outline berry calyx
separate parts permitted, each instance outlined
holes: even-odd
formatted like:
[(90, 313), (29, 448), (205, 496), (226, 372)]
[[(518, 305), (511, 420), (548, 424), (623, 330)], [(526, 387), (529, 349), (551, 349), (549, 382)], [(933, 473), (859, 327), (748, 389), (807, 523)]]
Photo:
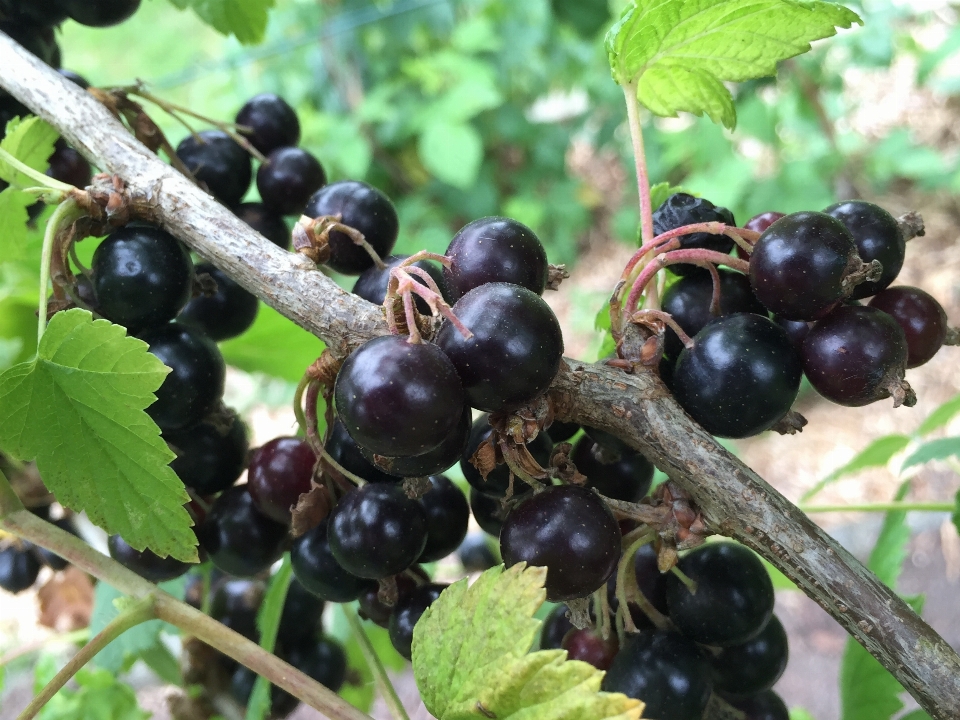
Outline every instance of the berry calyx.
[[(505, 497), (510, 485), (510, 469), (505, 463), (499, 464), (488, 473), (485, 479), (477, 468), (471, 461), (481, 444), (491, 439), (493, 429), (489, 423), (489, 415), (483, 414), (473, 423), (467, 443), (460, 460), (460, 467), (467, 482), (478, 492), (492, 498), (501, 499)], [(542, 432), (527, 444), (527, 448), (535, 460), (542, 466), (547, 466), (553, 447), (550, 436)], [(528, 492), (532, 489), (529, 484), (518, 478), (514, 478), (513, 487), (513, 495), (520, 495)]]

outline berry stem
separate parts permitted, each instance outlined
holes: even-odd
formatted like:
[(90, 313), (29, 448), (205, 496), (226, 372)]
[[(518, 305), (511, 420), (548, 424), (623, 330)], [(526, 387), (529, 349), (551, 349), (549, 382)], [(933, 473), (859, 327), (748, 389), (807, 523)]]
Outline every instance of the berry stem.
[(383, 698), (397, 720), (410, 720), (408, 715), (379, 658), (369, 639), (355, 610), (351, 605), (345, 604), (341, 606), (345, 617), (365, 659), (373, 674), (380, 689)]
[(53, 251), (57, 236), (61, 228), (71, 224), (82, 216), (83, 212), (77, 202), (71, 197), (59, 204), (57, 208), (49, 219), (46, 227), (43, 241), (40, 272), (40, 295), (38, 311), (38, 328), (37, 332), (38, 348), (46, 327), (47, 319), (47, 289), (49, 284)]
[(42, 689), (19, 715), (17, 720), (32, 720), (63, 686), (99, 652), (107, 645), (128, 630), (140, 624), (156, 618), (154, 595), (148, 595), (126, 608), (75, 654), (67, 663)]
[(954, 512), (956, 508), (956, 503), (938, 502), (917, 503), (901, 502), (888, 502), (884, 503), (849, 504), (845, 505), (800, 505), (799, 507), (806, 513), (855, 512), (905, 512), (910, 511), (933, 512)]
[(694, 345), (693, 341), (689, 336), (673, 318), (670, 314), (659, 310), (653, 310), (646, 309), (637, 311), (631, 318), (631, 321), (635, 323), (645, 320), (648, 317), (652, 318), (657, 322), (663, 323), (672, 329), (677, 335), (686, 348), (690, 348)]
[(654, 237), (649, 177), (646, 164), (641, 122), (639, 114), (639, 103), (637, 99), (637, 87), (635, 83), (626, 83), (623, 87), (627, 109), (628, 122), (633, 148), (637, 176), (640, 205), (641, 227), (641, 242), (645, 243)]
[(686, 587), (694, 595), (697, 591), (697, 582), (685, 575), (675, 564), (670, 570)]
[(667, 629), (669, 624), (665, 616), (656, 609), (639, 590), (637, 584), (634, 563), (634, 557), (639, 548), (655, 540), (657, 536), (655, 532), (649, 531), (636, 539), (622, 555), (618, 565), (616, 587), (616, 595), (619, 603), (618, 615), (622, 615), (625, 632), (639, 632), (629, 610), (629, 603), (632, 599), (658, 629)]
[[(346, 469), (330, 456), (325, 449), (323, 441), (320, 437), (318, 429), (319, 424), (317, 411), (322, 383), (312, 378), (305, 386), (305, 390), (303, 394), (304, 411), (304, 426), (307, 442), (321, 463), (326, 463), (342, 476), (352, 482), (358, 487), (365, 485), (367, 481)], [(295, 411), (299, 403), (299, 397), (295, 402)], [(348, 485), (343, 489), (350, 489)]]

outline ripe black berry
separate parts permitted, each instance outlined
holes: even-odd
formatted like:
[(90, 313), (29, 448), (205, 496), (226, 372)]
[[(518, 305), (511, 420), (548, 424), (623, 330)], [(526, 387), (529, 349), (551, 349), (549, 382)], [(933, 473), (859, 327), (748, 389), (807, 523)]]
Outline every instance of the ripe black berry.
[(703, 328), (694, 339), (694, 347), (682, 351), (674, 369), (672, 384), (673, 393), (680, 405), (711, 434), (722, 437), (743, 438), (767, 430), (788, 412), (799, 391), (801, 372), (799, 357), (782, 329), (767, 318), (752, 314), (741, 313), (721, 318)]
[(112, 233), (100, 243), (93, 255), (92, 266), (95, 292), (99, 313), (112, 322), (125, 326), (133, 334), (150, 327), (162, 325), (173, 319), (191, 298), (193, 269), (189, 255), (178, 240), (159, 228), (137, 225), (122, 228)]
[(248, 639), (257, 641), (259, 636), (256, 624), (256, 618), (264, 597), (265, 591), (264, 583), (258, 580), (227, 578), (213, 585), (210, 603), (210, 615), (217, 621)]
[(772, 583), (761, 561), (748, 548), (729, 542), (718, 542), (701, 546), (680, 559), (678, 567), (689, 578), (698, 584), (696, 592), (692, 592), (676, 575), (670, 574), (667, 578), (667, 601), (671, 619), (685, 637), (702, 644), (724, 646), (741, 644), (754, 637), (762, 630), (772, 615), (774, 600)]
[(179, 158), (198, 181), (204, 184), (211, 194), (222, 203), (229, 206), (237, 205), (246, 193), (251, 183), (252, 177), (251, 159), (247, 152), (226, 133), (219, 130), (207, 130), (185, 138), (178, 146), (176, 152)]
[(171, 557), (161, 558), (147, 548), (140, 552), (133, 548), (118, 535), (108, 537), (108, 546), (111, 557), (125, 567), (151, 582), (157, 583), (172, 580), (183, 575), (190, 569), (191, 565)]
[[(510, 470), (505, 463), (497, 465), (487, 476), (485, 480), (479, 471), (470, 461), (481, 444), (489, 439), (493, 430), (489, 423), (489, 415), (483, 414), (473, 423), (469, 438), (460, 461), (460, 467), (468, 483), (479, 492), (492, 498), (502, 499), (508, 490), (510, 478)], [(542, 466), (548, 465), (553, 447), (550, 436), (546, 433), (541, 432), (527, 446), (534, 459)], [(525, 494), (532, 486), (516, 477), (513, 484), (513, 495)]]
[[(382, 304), (386, 296), (391, 270), (410, 256), (404, 255), (392, 255), (383, 259), (386, 267), (382, 270), (376, 266), (372, 266), (363, 271), (357, 279), (352, 289), (353, 294), (375, 304)], [(431, 261), (423, 260), (414, 263), (414, 266), (425, 270), (436, 283), (445, 299), (449, 300), (441, 268)], [(421, 314), (430, 314), (430, 308), (424, 299), (415, 295), (414, 299), (418, 310)], [(412, 275), (415, 281), (425, 284), (422, 278)]]
[(790, 714), (788, 709), (782, 699), (773, 690), (767, 690), (747, 698), (732, 698), (728, 700), (732, 706), (745, 713), (745, 720), (789, 720)]
[(903, 378), (908, 357), (908, 348), (904, 332), (893, 318), (875, 307), (846, 305), (839, 307), (813, 326), (804, 342), (802, 353), (803, 370), (813, 386), (821, 395), (838, 404), (855, 407), (865, 405), (892, 395), (903, 402)]
[(67, 13), (59, 0), (0, 0), (0, 16), (18, 25), (25, 25), (34, 24), (42, 26), (55, 26), (63, 22), (67, 17)]
[(317, 458), (305, 440), (293, 437), (281, 437), (273, 439), (254, 451), (250, 458), (247, 487), (254, 504), (260, 512), (276, 521), (289, 524), (291, 520), (291, 507), (296, 505), (300, 495), (311, 490), (311, 479)]
[[(713, 279), (709, 273), (695, 274), (684, 277), (671, 285), (663, 296), (662, 309), (670, 315), (690, 337), (694, 336), (714, 318), (738, 313), (752, 313), (766, 316), (767, 312), (753, 294), (748, 277), (740, 273), (722, 269), (718, 271), (720, 279), (720, 315), (713, 315), (710, 311), (713, 293)], [(668, 357), (675, 360), (683, 350), (683, 345), (674, 331), (668, 327), (665, 336), (664, 354)]]
[[(15, 41), (48, 65), (55, 67), (60, 67), (60, 50), (56, 40), (53, 25), (42, 24), (7, 22), (0, 22), (0, 31), (8, 35)], [(7, 96), (14, 110), (12, 114), (23, 118), (32, 113), (11, 96)], [(2, 90), (0, 95), (7, 95)], [(74, 0), (82, 3), (84, 0)]]
[[(311, 196), (303, 214), (314, 219), (323, 216), (339, 216), (342, 224), (358, 230), (381, 258), (389, 255), (396, 241), (399, 227), (396, 211), (390, 199), (374, 187), (358, 181), (341, 181), (325, 186)], [(333, 231), (329, 233), (330, 258), (327, 264), (335, 271), (350, 275), (359, 274), (374, 264), (366, 250), (356, 244), (343, 232)]]
[(324, 600), (307, 590), (296, 577), (292, 577), (282, 609), (277, 638), (278, 643), (287, 650), (314, 643), (320, 629), (321, 619), (325, 604)]
[(252, 145), (263, 154), (267, 155), (281, 147), (298, 145), (300, 137), (300, 125), (295, 111), (286, 101), (274, 94), (260, 94), (247, 101), (238, 113), (235, 120), (238, 125), (246, 126), (251, 131), (244, 133)]
[(349, 434), (338, 417), (335, 421), (325, 447), (328, 454), (345, 469), (368, 482), (399, 482), (399, 477), (388, 474), (376, 467), (364, 455), (362, 450)]
[(447, 585), (430, 583), (420, 586), (408, 595), (403, 602), (396, 605), (389, 621), (389, 636), (394, 647), (400, 655), (409, 660), (412, 655), (412, 649), (413, 631), (416, 624), (430, 605), (438, 598)]
[[(363, 591), (358, 599), (358, 608), (360, 616), (371, 621), (384, 628), (388, 628), (390, 618), (396, 605), (403, 602), (418, 586), (418, 581), (408, 572), (396, 575), (393, 579), (396, 584), (397, 592), (397, 598), (393, 605), (388, 606), (380, 598), (380, 592), (379, 583), (373, 582)], [(424, 577), (425, 583), (430, 578)]]
[[(709, 222), (722, 222), (732, 227), (737, 226), (732, 212), (725, 208), (716, 206), (708, 200), (694, 197), (685, 193), (676, 193), (667, 198), (653, 213), (654, 234), (659, 235), (663, 233), (686, 225)], [(702, 248), (728, 254), (734, 246), (734, 241), (726, 235), (715, 235), (701, 232), (680, 237), (680, 248), (685, 249)], [(692, 274), (708, 274), (705, 270), (685, 263), (670, 265), (670, 270), (681, 276)]]
[(668, 614), (667, 597), (667, 575), (659, 571), (656, 551), (652, 544), (646, 544), (639, 548), (634, 557), (634, 568), (638, 589), (655, 608), (664, 614)]
[(288, 661), (296, 668), (334, 692), (339, 691), (345, 681), (347, 668), (347, 660), (345, 651), (339, 643), (331, 638), (324, 637), (315, 640), (310, 644), (286, 650)]
[(616, 634), (611, 634), (610, 638), (604, 639), (594, 628), (576, 629), (570, 630), (564, 637), (560, 647), (568, 652), (568, 659), (585, 662), (601, 670), (607, 670), (610, 666), (619, 649), (619, 644)]
[(441, 473), (453, 466), (461, 457), (467, 445), (471, 427), (471, 412), (469, 406), (465, 405), (461, 420), (448, 437), (443, 440), (437, 447), (420, 455), (404, 457), (390, 457), (373, 454), (360, 449), (376, 467), (399, 477), (424, 477)]
[(642, 454), (631, 450), (621, 453), (618, 459), (613, 462), (604, 462), (604, 451), (589, 437), (585, 435), (576, 442), (571, 458), (579, 472), (587, 476), (587, 487), (594, 488), (601, 494), (612, 499), (637, 502), (646, 495), (650, 488), (655, 468)]
[[(256, 673), (245, 666), (239, 665), (233, 671), (230, 681), (230, 693), (234, 700), (242, 706), (246, 706), (252, 694), (257, 677)], [(289, 715), (299, 706), (300, 702), (297, 698), (277, 686), (270, 685), (270, 699), (269, 718), (274, 719), (283, 718)]]
[(452, 262), (443, 272), (452, 299), (457, 300), (472, 289), (491, 282), (503, 282), (522, 286), (539, 295), (543, 293), (547, 283), (548, 266), (546, 253), (538, 237), (530, 228), (512, 219), (501, 217), (488, 217), (473, 221), (461, 229), (452, 240), (445, 254)]
[(92, 169), (88, 161), (78, 152), (69, 146), (62, 139), (58, 139), (55, 144), (55, 148), (48, 160), (49, 164), (46, 174), (55, 179), (82, 189), (89, 185), (92, 177)]
[(362, 578), (379, 579), (402, 572), (416, 562), (425, 548), (427, 540), (427, 521), (423, 507), (416, 501), (408, 498), (400, 486), (386, 484), (368, 484), (343, 496), (329, 516), (328, 535), (331, 551), (339, 564), (350, 573)]
[(523, 560), (533, 566), (547, 567), (546, 590), (548, 600), (557, 601), (585, 596), (600, 587), (615, 570), (619, 559), (621, 534), (617, 523), (607, 505), (591, 490), (573, 485), (549, 488), (525, 501), (508, 515), (500, 534), (501, 553), (507, 568)]
[(774, 316), (773, 321), (785, 331), (793, 347), (798, 353), (802, 352), (803, 343), (809, 333), (811, 326), (809, 322), (789, 320)]
[(440, 475), (429, 477), (431, 489), (418, 500), (426, 516), (427, 542), (417, 562), (425, 563), (437, 561), (453, 552), (459, 547), (466, 535), (470, 514), (468, 503), (462, 491), (445, 476)]
[(495, 412), (515, 409), (544, 393), (558, 372), (563, 352), (563, 338), (559, 324), (552, 310), (538, 295), (522, 287), (506, 283), (490, 283), (471, 290), (454, 305), (453, 310), (465, 326), (474, 334), (467, 340), (449, 321), (443, 324), (435, 340), (456, 368), (471, 405), (480, 410)]
[(771, 225), (756, 242), (750, 261), (750, 281), (755, 295), (766, 308), (779, 316), (792, 320), (814, 320), (824, 315), (852, 290), (844, 282), (851, 271), (858, 269), (861, 264), (852, 235), (840, 221), (828, 215), (814, 212), (799, 212), (784, 217)]
[(872, 296), (890, 285), (900, 272), (905, 257), (906, 243), (895, 218), (883, 208), (868, 202), (857, 200), (850, 200), (829, 206), (823, 212), (839, 220), (851, 234), (855, 242), (859, 257), (866, 263), (876, 260), (882, 264), (883, 269), (879, 280), (864, 282), (854, 288), (852, 296), (855, 300)]
[(366, 343), (348, 357), (338, 373), (334, 393), (337, 412), (348, 432), (360, 445), (377, 454), (391, 457), (419, 455), (436, 447), (453, 433), (462, 417), (465, 400), (462, 386), (455, 367), (438, 347), (430, 343), (411, 343), (401, 336), (380, 336)]
[(16, 594), (31, 587), (36, 580), (40, 570), (41, 564), (37, 557), (31, 552), (29, 547), (20, 548), (10, 546), (0, 550), (0, 588), (8, 592)]
[(375, 583), (358, 577), (347, 572), (336, 560), (331, 551), (328, 536), (328, 518), (294, 541), (290, 553), (293, 572), (306, 589), (327, 601), (341, 603), (356, 600), (364, 589)]
[(774, 614), (759, 634), (742, 644), (721, 648), (717, 654), (707, 652), (706, 656), (711, 666), (714, 685), (717, 690), (726, 694), (741, 696), (749, 696), (771, 688), (781, 676), (786, 668), (788, 660), (788, 639), (785, 631), (778, 618)]
[(61, 4), (73, 20), (83, 25), (94, 27), (107, 27), (121, 23), (133, 16), (140, 6), (140, 0), (61, 0)]
[(216, 284), (216, 292), (211, 295), (200, 295), (191, 299), (180, 313), (179, 318), (180, 323), (195, 325), (216, 342), (239, 336), (253, 325), (259, 308), (259, 302), (256, 296), (244, 289), (227, 275), (210, 263), (204, 263), (196, 266), (196, 274), (208, 274)]
[(712, 687), (708, 665), (693, 642), (677, 634), (656, 630), (646, 630), (628, 640), (614, 659), (601, 684), (601, 690), (608, 692), (620, 692), (645, 702), (644, 714), (659, 720), (700, 720), (711, 695)]
[(202, 422), (183, 431), (165, 433), (164, 438), (179, 456), (171, 462), (171, 467), (187, 487), (202, 495), (218, 493), (233, 485), (244, 469), (248, 447), (248, 436), (246, 426), (239, 417), (233, 416), (227, 429), (208, 422)]
[(243, 203), (234, 208), (234, 213), (249, 226), (279, 247), (286, 249), (290, 248), (292, 238), (291, 233), (282, 217), (271, 212), (261, 203)]
[[(511, 506), (505, 508), (500, 500), (479, 492), (475, 488), (471, 488), (469, 499), (471, 511), (477, 523), (483, 531), (498, 539)], [(527, 484), (517, 481), (517, 487)]]
[(213, 564), (224, 572), (240, 577), (250, 577), (267, 569), (280, 556), (287, 533), (286, 525), (274, 521), (257, 510), (246, 487), (241, 485), (227, 489), (213, 502), (207, 515), (197, 532), (201, 547), (208, 553)]
[(564, 638), (568, 632), (574, 628), (567, 616), (567, 606), (559, 603), (550, 612), (544, 620), (540, 631), (539, 648), (543, 650), (560, 649)]
[(149, 351), (171, 370), (156, 393), (157, 401), (147, 408), (147, 413), (165, 431), (178, 430), (199, 422), (222, 399), (225, 377), (225, 363), (215, 343), (204, 334), (196, 329), (173, 322), (144, 332), (139, 337), (149, 345)]
[(478, 533), (474, 532), (467, 535), (457, 551), (458, 557), (466, 572), (482, 572), (498, 564), (497, 559), (484, 533)]
[(933, 297), (919, 288), (903, 286), (884, 289), (872, 298), (868, 305), (889, 314), (898, 324), (904, 332), (908, 348), (907, 368), (913, 368), (925, 364), (937, 353), (946, 338), (947, 330), (947, 318), (943, 308)]
[(771, 225), (778, 220), (786, 216), (783, 212), (767, 211), (754, 216), (744, 225), (744, 228), (750, 230), (761, 233), (765, 231)]
[(280, 215), (300, 214), (310, 197), (326, 183), (326, 174), (320, 162), (308, 151), (295, 147), (281, 147), (270, 153), (265, 163), (261, 164), (256, 177), (257, 186), (264, 204), (271, 210)]

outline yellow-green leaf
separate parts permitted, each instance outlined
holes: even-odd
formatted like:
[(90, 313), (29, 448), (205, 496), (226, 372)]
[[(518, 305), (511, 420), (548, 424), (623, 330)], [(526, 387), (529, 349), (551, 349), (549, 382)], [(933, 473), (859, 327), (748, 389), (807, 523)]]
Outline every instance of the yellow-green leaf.
[[(38, 117), (33, 116), (23, 119), (16, 118), (7, 123), (5, 136), (0, 144), (0, 148), (8, 152), (21, 162), (33, 169), (42, 172), (47, 170), (49, 158), (53, 152), (58, 133), (53, 127)], [(34, 187), (37, 183), (5, 162), (0, 159), (0, 178), (14, 186), (22, 188)]]

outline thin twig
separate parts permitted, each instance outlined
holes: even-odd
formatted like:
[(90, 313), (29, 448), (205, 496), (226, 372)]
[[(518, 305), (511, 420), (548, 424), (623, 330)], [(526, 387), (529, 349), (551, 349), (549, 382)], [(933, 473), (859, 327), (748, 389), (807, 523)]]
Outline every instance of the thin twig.
[(352, 606), (345, 604), (341, 606), (345, 617), (365, 659), (380, 689), (383, 698), (397, 720), (409, 720), (409, 717), (378, 656), (368, 637), (356, 612)]

